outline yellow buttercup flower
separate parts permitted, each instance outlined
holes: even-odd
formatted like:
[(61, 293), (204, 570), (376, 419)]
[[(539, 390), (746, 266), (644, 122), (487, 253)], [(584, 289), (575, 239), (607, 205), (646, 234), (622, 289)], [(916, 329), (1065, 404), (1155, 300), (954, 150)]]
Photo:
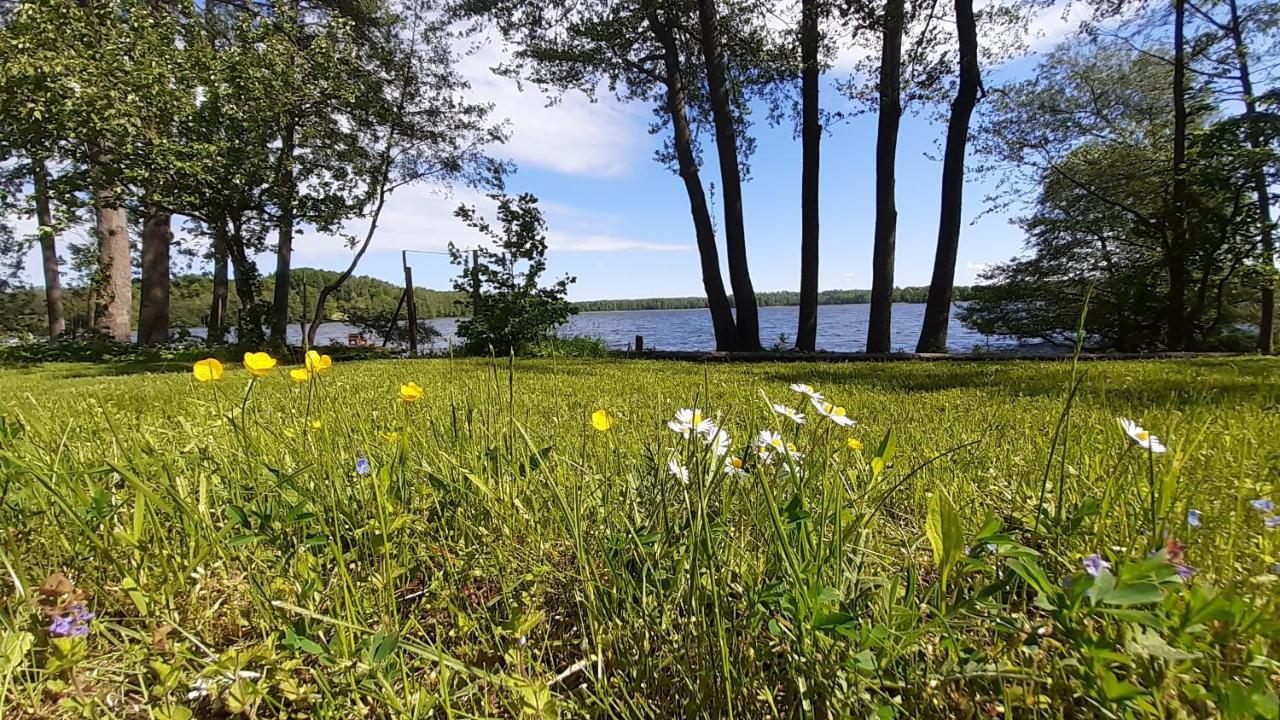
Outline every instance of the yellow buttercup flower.
[(310, 428), (313, 430), (320, 430), (323, 426), (322, 420), (315, 419), (310, 422)]
[(192, 371), (195, 378), (200, 382), (206, 382), (218, 380), (223, 376), (223, 366), (219, 360), (212, 358), (207, 358), (194, 363)]
[(399, 432), (396, 432), (388, 432), (383, 434), (383, 439), (389, 444), (396, 444), (400, 441), (401, 435)]
[(847, 439), (846, 444), (849, 449), (855, 451), (861, 451), (864, 447), (862, 442), (857, 438), (851, 437)]
[(297, 368), (290, 370), (290, 378), (296, 383), (304, 383), (310, 380), (311, 376), (311, 372), (305, 368)]
[(601, 432), (606, 432), (611, 429), (615, 421), (613, 417), (603, 409), (594, 412), (591, 417), (591, 424), (594, 429)]
[(413, 382), (400, 385), (399, 395), (400, 399), (407, 403), (413, 403), (420, 399), (424, 393), (423, 388)]
[(263, 377), (268, 375), (273, 371), (278, 361), (265, 352), (245, 352), (243, 359), (243, 364), (250, 373), (257, 377)]
[(314, 350), (310, 350), (306, 353), (304, 363), (307, 370), (313, 373), (322, 374), (330, 368), (332, 364), (332, 359), (328, 354), (322, 355)]

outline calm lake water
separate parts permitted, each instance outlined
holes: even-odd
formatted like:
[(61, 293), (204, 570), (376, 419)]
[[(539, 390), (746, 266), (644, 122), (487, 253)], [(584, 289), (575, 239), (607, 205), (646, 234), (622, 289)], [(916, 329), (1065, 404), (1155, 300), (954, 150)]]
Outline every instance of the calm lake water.
[[(625, 349), (633, 343), (636, 335), (644, 336), (646, 348), (665, 350), (711, 350), (715, 345), (708, 311), (703, 309), (580, 312), (557, 331), (562, 336), (587, 335), (602, 338), (610, 348)], [(862, 351), (865, 347), (869, 308), (867, 304), (819, 306), (818, 345), (820, 349), (835, 351)], [(794, 343), (798, 311), (795, 305), (759, 308), (762, 344), (770, 347), (784, 334), (788, 346)], [(895, 351), (913, 351), (921, 328), (924, 305), (899, 303), (893, 309), (892, 346)], [(962, 325), (956, 317), (957, 305), (953, 307), (947, 346), (954, 351), (970, 351), (977, 347), (985, 349), (1004, 349), (1018, 346), (1016, 339), (982, 335)], [(346, 324), (333, 322), (321, 325), (316, 342), (322, 345), (334, 342), (345, 345), (349, 333), (356, 329)], [(429, 320), (447, 339), (453, 336), (457, 321), (451, 317)], [(301, 344), (301, 333), (297, 326), (290, 328), (289, 342)]]

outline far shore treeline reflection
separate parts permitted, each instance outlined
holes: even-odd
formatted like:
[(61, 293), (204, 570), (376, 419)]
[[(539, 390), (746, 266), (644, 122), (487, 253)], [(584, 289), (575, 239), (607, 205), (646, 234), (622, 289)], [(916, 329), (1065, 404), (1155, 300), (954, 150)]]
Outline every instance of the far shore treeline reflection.
[[(379, 315), (395, 312), (403, 286), (368, 276), (352, 276), (326, 305), (326, 319), (341, 321), (354, 314)], [(171, 327), (193, 328), (206, 326), (212, 291), (212, 278), (199, 275), (181, 275), (173, 278), (171, 296)], [(33, 287), (0, 294), (0, 311), (5, 317), (5, 327), (39, 334), (46, 317), (45, 298), (42, 288)], [(679, 297), (589, 300), (572, 303), (576, 309), (583, 312), (706, 308), (706, 297)], [(415, 300), (418, 317), (426, 319), (468, 316), (470, 310), (463, 292), (415, 288)], [(338, 274), (333, 271), (299, 268), (292, 271), (289, 321), (292, 325), (309, 318), (303, 314), (303, 297), (314, 298), (317, 289)], [(64, 288), (66, 321), (69, 329), (88, 326), (88, 297), (84, 287)], [(819, 305), (866, 304), (870, 302), (870, 289), (826, 290), (819, 294)], [(800, 294), (794, 291), (756, 292), (757, 304), (762, 307), (797, 306)], [(894, 289), (893, 303), (925, 303), (928, 287), (904, 287)], [(274, 295), (274, 276), (262, 278), (260, 293), (265, 301)], [(971, 287), (955, 287), (955, 302), (971, 300)], [(229, 297), (228, 315), (234, 322), (240, 303), (233, 292)], [(134, 319), (136, 325), (140, 289), (136, 280), (133, 287)]]

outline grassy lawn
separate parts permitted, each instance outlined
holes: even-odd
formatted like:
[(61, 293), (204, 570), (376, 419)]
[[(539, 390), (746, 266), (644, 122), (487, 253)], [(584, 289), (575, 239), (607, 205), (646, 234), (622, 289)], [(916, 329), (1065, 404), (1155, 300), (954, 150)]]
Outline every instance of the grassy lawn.
[[(315, 382), (292, 383), (285, 368), (253, 382), (238, 365), (216, 382), (197, 383), (190, 372), (121, 375), (98, 366), (67, 364), (0, 370), (3, 595), (0, 603), (0, 717), (487, 717), (498, 716), (743, 717), (1277, 717), (1280, 530), (1268, 530), (1264, 498), (1280, 500), (1280, 362), (1264, 359), (1083, 363), (1075, 396), (1070, 362), (720, 365), (602, 361), (390, 361), (336, 364)], [(714, 430), (685, 437), (666, 426), (680, 408), (698, 408), (731, 438), (725, 457), (716, 456)], [(791, 384), (811, 384), (858, 423), (846, 428), (820, 414)], [(1169, 452), (1149, 454), (1120, 429), (1122, 416), (1157, 434)], [(398, 399), (400, 385), (413, 380), (425, 390), (413, 404)], [(770, 410), (773, 401), (805, 413), (802, 426)], [(780, 432), (781, 448), (751, 446), (761, 432)], [(593, 429), (590, 415), (603, 408), (614, 422), (606, 432)]]

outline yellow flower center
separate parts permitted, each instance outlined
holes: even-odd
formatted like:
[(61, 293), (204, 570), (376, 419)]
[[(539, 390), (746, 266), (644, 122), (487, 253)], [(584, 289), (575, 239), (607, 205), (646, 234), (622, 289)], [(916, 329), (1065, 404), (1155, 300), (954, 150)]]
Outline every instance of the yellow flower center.
[(739, 457), (734, 457), (729, 460), (731, 466), (736, 469), (741, 469), (743, 466), (743, 462)]
[(1142, 442), (1148, 441), (1150, 437), (1150, 433), (1144, 430), (1139, 430), (1136, 434), (1137, 439)]

